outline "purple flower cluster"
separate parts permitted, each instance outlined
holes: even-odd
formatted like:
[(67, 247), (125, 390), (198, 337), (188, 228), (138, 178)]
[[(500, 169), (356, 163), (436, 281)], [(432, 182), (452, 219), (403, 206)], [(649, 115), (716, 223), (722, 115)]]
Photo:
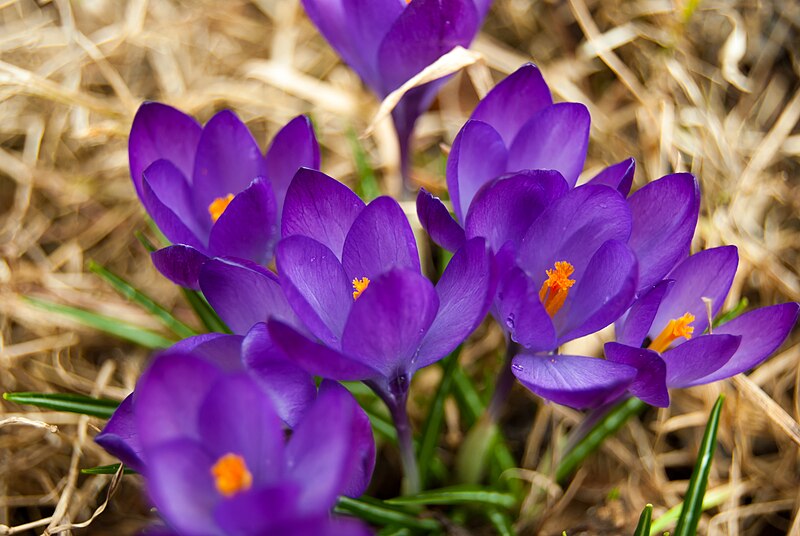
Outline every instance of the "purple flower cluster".
[[(152, 254), (154, 263), (172, 282), (199, 290), (234, 334), (207, 334), (187, 339), (158, 355), (96, 441), (146, 478), (149, 495), (170, 530), (183, 534), (363, 534), (368, 528), (330, 513), (339, 496), (358, 497), (367, 489), (376, 460), (369, 418), (339, 381), (363, 381), (384, 401), (395, 423), (409, 490), (419, 489), (406, 403), (413, 374), (454, 351), (490, 312), (506, 333), (509, 351), (506, 374), (545, 399), (577, 408), (598, 407), (629, 395), (656, 406), (669, 405), (669, 387), (687, 387), (727, 378), (758, 365), (782, 343), (797, 320), (799, 304), (789, 303), (754, 310), (716, 326), (739, 262), (735, 247), (720, 247), (689, 255), (700, 208), (699, 186), (693, 175), (675, 172), (630, 193), (635, 167), (632, 159), (613, 165), (576, 187), (586, 156), (590, 124), (587, 108), (575, 103), (555, 103), (537, 67), (525, 65), (496, 86), (481, 102), (455, 139), (446, 170), (455, 219), (440, 200), (422, 189), (417, 199), (418, 218), (435, 243), (455, 253), (435, 285), (422, 273), (416, 238), (399, 202), (383, 196), (366, 203), (343, 184), (319, 171), (319, 149), (308, 119), (295, 118), (278, 133), (265, 157), (244, 124), (230, 112), (219, 112), (202, 129), (193, 119), (168, 106), (148, 102), (137, 113), (130, 139), (131, 172), (136, 190), (151, 217), (173, 244)], [(321, 17), (322, 1), (305, 0), (310, 15), (364, 79), (381, 93), (389, 91), (453, 43), (468, 42), (487, 7), (468, 1), (333, 2), (341, 18)], [(614, 325), (617, 341), (606, 343), (603, 357), (560, 354), (561, 345)], [(420, 29), (441, 39), (411, 59), (397, 53), (398, 41), (413, 40)], [(344, 31), (345, 15), (361, 24), (362, 32)], [(456, 19), (437, 19), (444, 11)]]
[[(750, 369), (770, 355), (788, 335), (798, 316), (798, 304), (790, 303), (759, 309), (714, 328), (709, 322), (722, 308), (739, 261), (734, 247), (716, 248), (688, 256), (700, 208), (699, 186), (694, 176), (682, 172), (662, 177), (629, 195), (635, 167), (632, 159), (608, 167), (581, 186), (575, 187), (586, 156), (589, 128), (589, 112), (577, 103), (553, 103), (547, 86), (537, 68), (529, 63), (502, 81), (482, 100), (456, 138), (447, 164), (447, 182), (457, 220), (453, 219), (441, 201), (422, 189), (416, 202), (420, 221), (435, 242), (447, 249), (459, 248), (465, 241), (483, 237), (492, 250), (499, 283), (491, 310), (515, 351), (510, 364), (513, 373), (524, 386), (546, 399), (578, 408), (597, 407), (623, 396), (626, 391), (655, 406), (669, 405), (668, 387), (684, 387), (717, 381)], [(596, 332), (615, 323), (618, 341), (605, 345), (605, 359), (557, 353), (561, 344)]]

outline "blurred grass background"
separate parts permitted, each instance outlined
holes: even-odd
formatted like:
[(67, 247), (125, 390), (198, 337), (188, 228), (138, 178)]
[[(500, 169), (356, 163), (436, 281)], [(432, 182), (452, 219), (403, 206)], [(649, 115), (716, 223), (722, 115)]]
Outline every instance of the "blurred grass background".
[[(356, 152), (373, 169), (382, 193), (400, 192), (393, 135), (385, 122), (370, 137), (359, 139), (379, 105), (314, 29), (295, 0), (210, 1), (116, 0), (53, 1), (1, 0), (0, 13), (0, 390), (75, 392), (121, 399), (132, 389), (149, 352), (32, 306), (21, 297), (32, 296), (94, 311), (163, 333), (160, 325), (86, 269), (89, 259), (104, 265), (158, 298), (182, 319), (197, 326), (180, 293), (156, 272), (133, 232), (147, 230), (127, 169), (127, 135), (133, 115), (142, 99), (165, 101), (205, 121), (220, 108), (233, 108), (248, 124), (263, 148), (284, 122), (301, 112), (312, 116), (323, 148), (323, 171), (356, 187), (360, 180)], [(496, 0), (474, 48), (484, 60), (449, 81), (431, 111), (419, 121), (413, 175), (416, 182), (443, 193), (444, 152), (482, 93), (525, 61), (538, 63), (557, 99), (583, 101), (592, 113), (592, 135), (585, 176), (631, 155), (638, 161), (634, 188), (672, 171), (692, 171), (700, 178), (703, 204), (694, 250), (731, 243), (740, 247), (740, 268), (729, 299), (730, 307), (746, 296), (754, 307), (800, 298), (800, 4), (792, 0), (564, 0)], [(800, 340), (796, 331), (778, 353), (748, 378), (674, 393), (670, 409), (650, 410), (629, 424), (585, 464), (565, 490), (553, 484), (547, 462), (550, 450), (581, 418), (577, 411), (543, 403), (520, 388), (514, 392), (502, 425), (521, 461), (520, 477), (533, 484), (516, 524), (522, 534), (631, 534), (644, 503), (654, 503), (654, 518), (681, 500), (710, 407), (720, 392), (727, 394), (709, 489), (721, 499), (703, 518), (700, 533), (738, 535), (799, 534)], [(80, 476), (78, 469), (114, 461), (90, 441), (103, 422), (98, 419), (37, 410), (2, 402), (0, 420), (0, 534), (73, 532), (77, 534), (133, 534), (150, 518), (138, 477), (126, 477), (103, 513), (86, 528), (68, 528), (89, 519), (106, 498), (110, 476)], [(485, 324), (468, 345), (461, 362), (470, 375), (489, 384), (499, 365), (500, 331)], [(448, 400), (446, 431), (439, 455), (448, 463), (464, 434), (454, 402)], [(411, 413), (420, 419), (438, 381), (438, 367), (417, 377)], [(389, 463), (376, 477), (376, 486), (397, 477)], [(595, 349), (607, 332), (581, 343)], [(474, 534), (492, 534), (489, 529), (476, 524)]]

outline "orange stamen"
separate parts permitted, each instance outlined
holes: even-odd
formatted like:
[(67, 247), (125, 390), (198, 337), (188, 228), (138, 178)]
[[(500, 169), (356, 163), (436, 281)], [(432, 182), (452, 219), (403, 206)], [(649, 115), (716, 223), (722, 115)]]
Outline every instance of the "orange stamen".
[(687, 313), (679, 318), (670, 320), (664, 330), (649, 344), (648, 349), (661, 353), (668, 349), (672, 342), (681, 337), (690, 340), (695, 328), (689, 325), (696, 319), (691, 313)]
[(574, 268), (569, 262), (563, 261), (555, 262), (554, 269), (545, 271), (548, 277), (544, 282), (539, 293), (539, 297), (549, 316), (553, 317), (560, 309), (564, 304), (570, 289), (574, 284), (575, 280), (568, 278), (574, 273)]
[(211, 469), (211, 473), (214, 478), (216, 490), (222, 495), (226, 497), (231, 497), (240, 492), (248, 490), (252, 485), (252, 475), (249, 471), (243, 457), (232, 453), (228, 453), (219, 458), (219, 459)]
[(360, 278), (362, 279), (357, 278), (353, 279), (352, 283), (353, 289), (354, 287), (353, 298), (354, 300), (358, 299), (363, 291), (369, 286), (370, 280), (366, 277)]
[(234, 198), (234, 194), (228, 194), (227, 196), (214, 199), (207, 209), (214, 224), (221, 216)]

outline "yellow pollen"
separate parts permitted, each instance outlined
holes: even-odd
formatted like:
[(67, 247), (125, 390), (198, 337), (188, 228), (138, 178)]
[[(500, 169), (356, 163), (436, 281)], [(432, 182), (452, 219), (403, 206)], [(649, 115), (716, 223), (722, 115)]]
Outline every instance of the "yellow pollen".
[(240, 492), (248, 490), (252, 485), (252, 475), (249, 471), (244, 460), (241, 456), (232, 453), (228, 453), (219, 458), (219, 459), (211, 469), (211, 473), (214, 478), (216, 490), (225, 497), (231, 497)]
[(234, 194), (229, 194), (226, 196), (217, 198), (209, 205), (208, 210), (211, 218), (214, 223), (219, 219), (234, 198)]
[(661, 353), (667, 350), (673, 341), (681, 337), (690, 340), (695, 328), (689, 325), (696, 319), (691, 313), (687, 313), (679, 318), (670, 320), (665, 328), (651, 343), (648, 347), (648, 349)]
[(358, 299), (363, 291), (369, 286), (370, 280), (366, 277), (360, 278), (362, 279), (357, 278), (353, 279), (352, 283), (353, 289), (354, 287), (353, 298), (354, 300)]
[(570, 289), (576, 281), (570, 278), (574, 271), (574, 267), (569, 262), (563, 261), (559, 261), (554, 264), (554, 269), (545, 271), (548, 277), (544, 282), (539, 293), (539, 298), (546, 310), (549, 316), (553, 317), (560, 309), (564, 304)]

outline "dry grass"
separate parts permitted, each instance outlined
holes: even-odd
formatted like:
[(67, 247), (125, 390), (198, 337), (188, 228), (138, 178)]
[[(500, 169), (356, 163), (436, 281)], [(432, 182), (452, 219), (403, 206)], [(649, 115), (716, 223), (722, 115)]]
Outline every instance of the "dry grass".
[[(172, 2), (161, 0), (46, 2), (7, 0), (0, 2), (0, 286), (2, 391), (70, 391), (120, 398), (132, 389), (147, 352), (33, 308), (19, 298), (29, 294), (98, 311), (156, 329), (152, 321), (84, 269), (91, 258), (128, 278), (192, 321), (178, 293), (155, 272), (131, 231), (144, 228), (143, 215), (127, 174), (126, 136), (135, 110), (143, 99), (163, 100), (206, 120), (217, 108), (232, 107), (248, 122), (263, 146), (280, 125), (299, 112), (312, 115), (324, 149), (323, 170), (345, 181), (356, 177), (347, 131), (363, 132), (379, 106), (315, 31), (294, 0)], [(496, 79), (532, 59), (539, 64), (558, 98), (585, 102), (592, 112), (593, 128), (587, 174), (630, 155), (638, 161), (636, 186), (675, 170), (691, 170), (700, 177), (704, 197), (696, 248), (736, 243), (742, 258), (730, 303), (746, 295), (754, 305), (800, 299), (800, 57), (800, 5), (792, 0), (654, 0), (645, 2), (497, 0), (475, 48), (485, 60), (447, 85), (434, 110), (421, 119), (414, 174), (420, 184), (443, 188), (441, 143), (449, 144), (476, 101)], [(800, 533), (797, 423), (800, 418), (800, 341), (796, 332), (777, 355), (748, 378), (675, 393), (671, 409), (650, 412), (629, 424), (583, 467), (567, 490), (555, 488), (535, 469), (554, 441), (577, 421), (577, 413), (538, 402), (521, 390), (515, 392), (505, 427), (524, 457), (525, 475), (548, 491), (525, 507), (518, 525), (530, 534), (629, 534), (643, 504), (652, 502), (657, 516), (680, 500), (709, 409), (720, 390), (728, 394), (710, 488), (728, 490), (724, 500), (703, 519), (701, 530), (710, 534), (748, 535)], [(100, 420), (3, 404), (0, 420), (0, 534), (37, 533), (88, 520), (105, 499), (111, 476), (80, 476), (76, 469), (113, 461), (91, 442)], [(148, 521), (136, 478), (126, 478), (106, 511), (78, 533), (125, 534), (134, 532)], [(398, 193), (395, 144), (385, 122), (364, 143), (388, 193)], [(448, 442), (459, 441), (458, 421), (449, 420)], [(487, 344), (478, 344), (473, 354), (486, 353)]]

